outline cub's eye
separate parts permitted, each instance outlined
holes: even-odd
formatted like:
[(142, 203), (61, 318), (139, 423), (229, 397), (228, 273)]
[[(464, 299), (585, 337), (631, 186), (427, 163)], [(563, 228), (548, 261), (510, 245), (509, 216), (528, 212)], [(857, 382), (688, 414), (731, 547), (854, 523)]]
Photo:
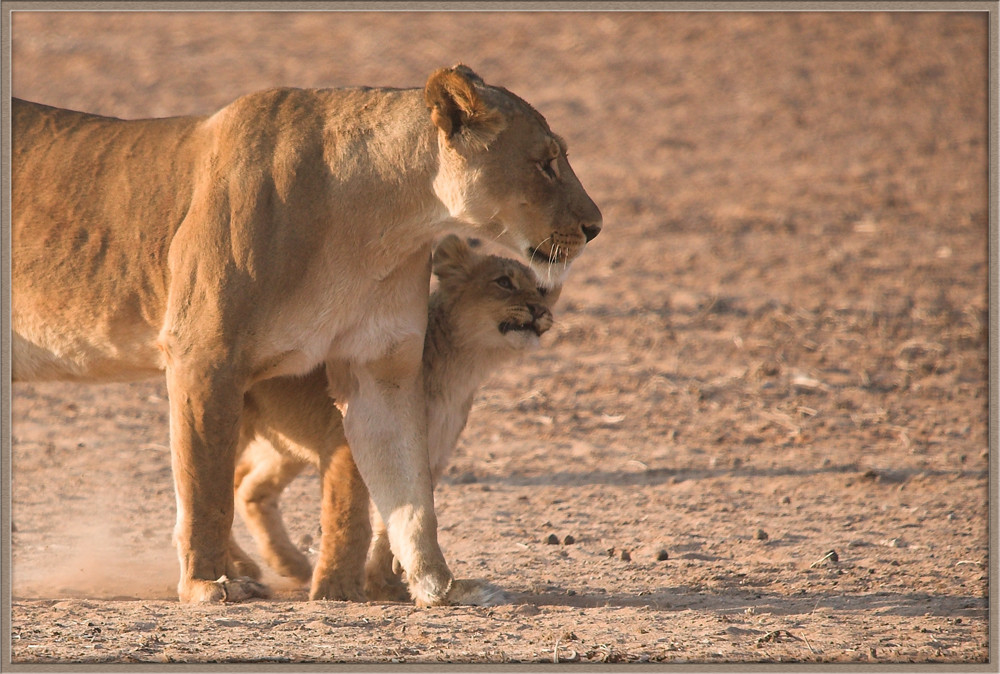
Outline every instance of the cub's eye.
[(510, 277), (506, 275), (504, 275), (495, 279), (494, 282), (500, 287), (506, 290), (514, 290), (514, 285)]
[(540, 296), (544, 297), (548, 294), (549, 290), (543, 286), (537, 286), (536, 289)]

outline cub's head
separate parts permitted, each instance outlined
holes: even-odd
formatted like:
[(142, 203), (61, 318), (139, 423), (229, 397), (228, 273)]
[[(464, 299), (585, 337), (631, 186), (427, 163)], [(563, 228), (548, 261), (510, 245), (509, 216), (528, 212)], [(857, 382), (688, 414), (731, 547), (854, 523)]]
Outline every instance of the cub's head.
[(436, 71), (427, 82), (424, 92), (432, 121), (437, 128), (440, 163), (433, 189), (449, 210), (452, 217), (478, 227), (525, 258), (544, 286), (560, 285), (570, 264), (602, 229), (602, 215), (568, 164), (566, 141), (551, 131), (544, 117), (523, 100), (503, 88), (489, 86), (469, 68), (461, 65)]
[(480, 253), (458, 236), (450, 235), (441, 241), (434, 253), (433, 270), (440, 283), (431, 298), (431, 305), (446, 314), (451, 339), (460, 347), (481, 352), (487, 349), (509, 351), (538, 347), (539, 339), (553, 324), (552, 308), (562, 289), (558, 286), (550, 290), (540, 285), (532, 270), (515, 260)]

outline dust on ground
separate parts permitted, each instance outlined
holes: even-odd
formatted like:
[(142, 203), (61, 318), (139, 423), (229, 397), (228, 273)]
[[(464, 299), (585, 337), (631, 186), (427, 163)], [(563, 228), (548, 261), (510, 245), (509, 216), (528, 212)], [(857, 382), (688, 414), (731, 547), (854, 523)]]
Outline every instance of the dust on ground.
[[(277, 12), (172, 12), (15, 13), (12, 23), (12, 94), (39, 102), (123, 117), (208, 113), (246, 92), (273, 86), (420, 85), (434, 68), (461, 61), (533, 103), (569, 142), (571, 162), (605, 216), (605, 229), (576, 264), (542, 348), (495, 376), (481, 393), (437, 500), (442, 546), (457, 576), (489, 578), (512, 592), (508, 606), (420, 609), (407, 604), (307, 602), (306, 591), (271, 575), (275, 598), (235, 605), (183, 606), (175, 601), (176, 561), (170, 542), (174, 513), (164, 383), (120, 385), (17, 384), (12, 389), (12, 640), (8, 652), (15, 663), (535, 663), (984, 662), (988, 661), (988, 354), (987, 22), (985, 13)], [(317, 534), (319, 479), (305, 474), (289, 489), (282, 506), (293, 537)]]

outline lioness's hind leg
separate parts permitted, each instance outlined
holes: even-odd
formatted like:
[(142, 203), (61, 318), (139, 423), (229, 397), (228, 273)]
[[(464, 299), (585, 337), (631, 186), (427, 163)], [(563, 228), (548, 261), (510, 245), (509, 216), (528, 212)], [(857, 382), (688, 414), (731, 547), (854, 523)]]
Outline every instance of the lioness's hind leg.
[(312, 575), (312, 568), (306, 556), (292, 543), (283, 522), (279, 506), (279, 499), (284, 489), (306, 466), (305, 462), (289, 455), (280, 453), (265, 440), (258, 438), (249, 443), (242, 455), (236, 471), (235, 486), (235, 497), (236, 507), (258, 545), (258, 549), (265, 562), (281, 575), (306, 583)]
[(234, 481), (235, 459), (242, 400), (239, 380), (211, 367), (195, 367), (196, 363), (171, 364), (166, 368), (170, 411), (172, 462), (178, 510), (174, 538), (180, 564), (179, 597), (182, 602), (238, 601), (269, 595), (268, 588), (250, 577), (228, 577), (234, 566), (231, 556), (231, 531), (234, 507), (231, 486)]

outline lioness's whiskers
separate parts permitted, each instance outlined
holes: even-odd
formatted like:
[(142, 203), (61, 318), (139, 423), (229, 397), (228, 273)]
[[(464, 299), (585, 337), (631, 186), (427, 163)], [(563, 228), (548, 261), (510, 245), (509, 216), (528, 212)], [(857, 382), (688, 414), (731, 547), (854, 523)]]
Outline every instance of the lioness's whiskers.
[(551, 239), (551, 237), (547, 237), (541, 241), (538, 245), (533, 247), (532, 250), (531, 256), (529, 260), (529, 265), (533, 264), (535, 256), (539, 249), (541, 245), (542, 245)]

